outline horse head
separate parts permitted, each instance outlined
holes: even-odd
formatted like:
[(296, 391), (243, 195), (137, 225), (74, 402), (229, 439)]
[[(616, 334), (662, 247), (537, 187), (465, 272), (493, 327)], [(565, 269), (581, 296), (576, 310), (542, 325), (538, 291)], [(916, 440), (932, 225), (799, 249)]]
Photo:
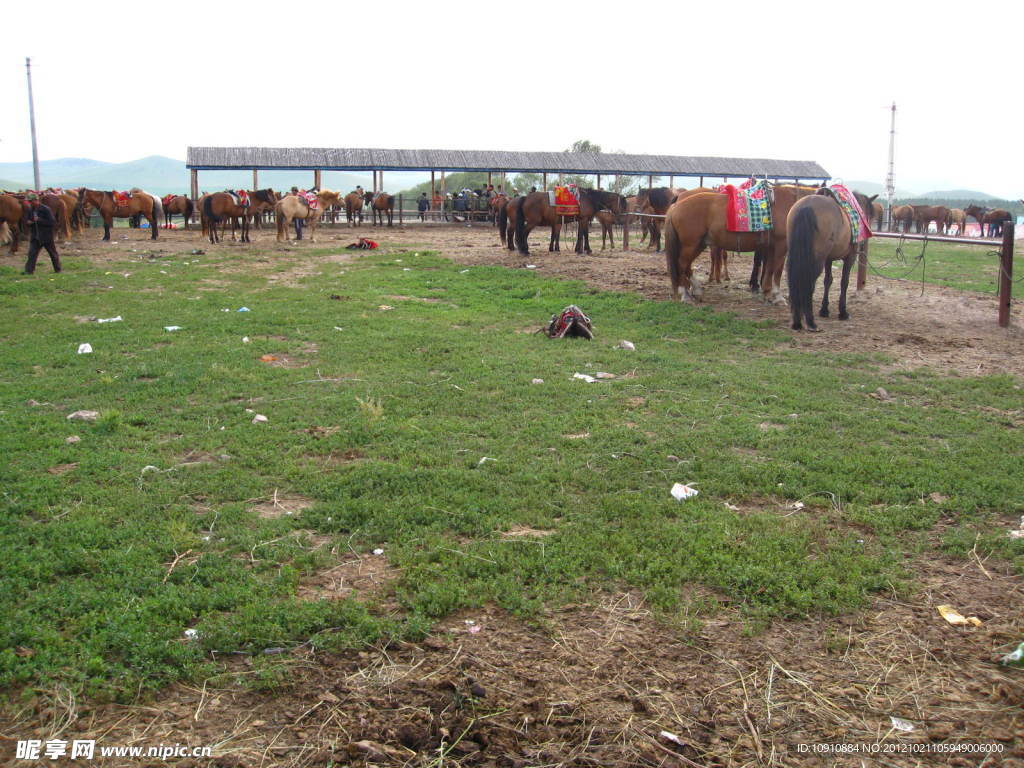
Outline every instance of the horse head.
[(368, 205), (372, 204), (374, 197), (374, 193), (369, 191), (364, 191), (363, 198), (364, 204)]

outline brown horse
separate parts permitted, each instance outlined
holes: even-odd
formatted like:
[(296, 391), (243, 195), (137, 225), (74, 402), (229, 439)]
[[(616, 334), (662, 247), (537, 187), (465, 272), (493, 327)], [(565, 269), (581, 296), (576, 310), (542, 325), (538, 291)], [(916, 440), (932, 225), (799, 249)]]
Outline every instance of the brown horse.
[(332, 205), (340, 205), (342, 201), (341, 194), (324, 188), (317, 193), (318, 207), (312, 210), (305, 199), (297, 195), (288, 195), (280, 199), (274, 207), (277, 224), (277, 240), (284, 242), (289, 241), (288, 231), (294, 219), (304, 219), (310, 228), (310, 241), (315, 243), (315, 235), (317, 224), (324, 211)]
[(177, 214), (182, 216), (184, 221), (184, 229), (188, 230), (190, 222), (194, 212), (195, 207), (193, 201), (187, 195), (169, 195), (163, 200), (163, 204), (165, 219), (165, 227), (170, 228), (172, 224), (172, 219), (173, 215)]
[[(1008, 210), (1004, 209), (986, 209), (982, 218), (978, 219), (981, 224), (982, 234), (986, 234), (986, 226), (988, 237), (998, 237), (1002, 235), (1004, 224), (1013, 222), (1014, 218)], [(965, 209), (965, 213), (969, 212), (969, 209)]]
[(241, 242), (251, 242), (249, 235), (249, 221), (251, 210), (251, 205), (241, 205), (236, 194), (229, 192), (220, 192), (210, 194), (204, 197), (202, 203), (202, 214), (211, 244), (216, 244), (221, 239), (217, 232), (217, 224), (231, 219), (233, 238), (237, 219), (241, 219)]
[(947, 207), (939, 205), (934, 206), (914, 205), (912, 208), (914, 212), (914, 219), (916, 226), (916, 232), (926, 234), (928, 233), (931, 222), (935, 221), (937, 234), (943, 234), (947, 222), (949, 211)]
[(656, 253), (661, 251), (661, 232), (663, 225), (663, 219), (652, 217), (663, 216), (680, 195), (685, 195), (687, 190), (676, 190), (664, 187), (649, 189), (640, 189), (637, 194), (637, 203), (639, 212), (646, 215), (641, 217), (641, 228), (650, 235), (649, 248), (654, 247)]
[(957, 208), (953, 208), (949, 210), (947, 230), (951, 230), (953, 226), (957, 226), (957, 236), (963, 236), (966, 224), (966, 213), (961, 209)]
[(900, 231), (905, 232), (909, 232), (914, 219), (914, 208), (910, 205), (895, 206), (891, 209), (890, 220), (890, 230), (896, 232)]
[(498, 226), (499, 211), (508, 203), (508, 198), (504, 193), (499, 193), (488, 199), (489, 216), (494, 226)]
[[(884, 206), (875, 200), (871, 205), (872, 210), (870, 214), (871, 218), (871, 225), (872, 229), (882, 230), (884, 218)], [(865, 214), (869, 214), (866, 210)]]
[(140, 214), (146, 217), (151, 229), (151, 239), (157, 239), (159, 229), (157, 215), (160, 209), (157, 200), (145, 193), (132, 195), (128, 200), (127, 205), (120, 206), (116, 203), (112, 192), (88, 189), (83, 187), (80, 191), (80, 201), (85, 205), (90, 205), (97, 210), (103, 219), (104, 225), (104, 232), (103, 241), (110, 241), (110, 231), (114, 218), (128, 218)]
[[(682, 301), (692, 302), (698, 300), (702, 293), (702, 288), (692, 275), (692, 264), (708, 244), (729, 250), (744, 252), (763, 250), (764, 256), (764, 271), (760, 286), (765, 300), (774, 303), (785, 303), (781, 290), (781, 279), (786, 253), (786, 230), (784, 223), (791, 207), (798, 199), (814, 194), (819, 188), (791, 185), (777, 185), (773, 188), (774, 198), (772, 217), (775, 225), (772, 230), (756, 232), (729, 232), (726, 227), (727, 195), (718, 193), (700, 193), (687, 197), (670, 207), (665, 220), (665, 249), (672, 289), (672, 295)], [(755, 273), (759, 265), (755, 264)]]
[(344, 202), (346, 213), (346, 219), (350, 227), (358, 226), (362, 224), (363, 218), (364, 197), (354, 190), (344, 197)]
[[(848, 320), (846, 301), (850, 272), (860, 248), (852, 231), (850, 219), (828, 190), (823, 189), (817, 194), (800, 199), (791, 207), (786, 223), (788, 250), (788, 280), (793, 331), (802, 328), (801, 316), (809, 331), (817, 331), (813, 311), (813, 291), (819, 275), (824, 269), (825, 275), (820, 316), (829, 317), (828, 293), (832, 282), (832, 261), (843, 261), (839, 302), (839, 320)], [(860, 193), (853, 192), (864, 216), (870, 216), (872, 200)]]
[(25, 213), (25, 203), (11, 193), (0, 194), (0, 238), (9, 237), (11, 241), (10, 255), (16, 253), (21, 235), (22, 223), (27, 217)]
[(389, 228), (393, 225), (393, 215), (395, 199), (395, 195), (389, 195), (383, 192), (374, 193), (367, 191), (364, 195), (364, 202), (370, 206), (373, 225), (377, 226), (379, 221), (380, 226), (383, 226), (383, 220), (386, 211)]

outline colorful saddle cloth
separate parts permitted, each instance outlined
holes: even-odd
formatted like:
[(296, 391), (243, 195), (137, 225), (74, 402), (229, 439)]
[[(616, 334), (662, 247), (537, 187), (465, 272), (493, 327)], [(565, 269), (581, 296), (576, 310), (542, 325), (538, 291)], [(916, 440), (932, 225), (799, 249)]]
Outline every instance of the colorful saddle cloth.
[(161, 198), (162, 206), (167, 207), (170, 203), (177, 195), (172, 194), (168, 194)]
[(247, 191), (243, 189), (244, 190), (226, 190), (226, 192), (232, 196), (234, 203), (237, 207), (248, 207), (252, 204)]
[(846, 214), (850, 222), (851, 236), (851, 242), (856, 243), (864, 242), (873, 235), (868, 226), (868, 219), (852, 192), (842, 184), (835, 183), (828, 188), (834, 198)]
[(728, 195), (726, 230), (733, 232), (754, 232), (772, 230), (770, 187), (767, 181), (751, 179), (738, 187), (731, 185), (722, 185), (718, 191)]
[(319, 198), (315, 193), (309, 192), (300, 193), (300, 197), (303, 198), (311, 210), (317, 210), (319, 207)]
[(130, 204), (131, 198), (130, 193), (117, 191), (116, 190), (111, 192), (111, 193), (115, 206), (119, 208), (126, 207)]
[(579, 199), (577, 189), (575, 185), (569, 185), (567, 186), (558, 186), (553, 191), (549, 191), (549, 203), (555, 206), (557, 216), (574, 216), (579, 214)]

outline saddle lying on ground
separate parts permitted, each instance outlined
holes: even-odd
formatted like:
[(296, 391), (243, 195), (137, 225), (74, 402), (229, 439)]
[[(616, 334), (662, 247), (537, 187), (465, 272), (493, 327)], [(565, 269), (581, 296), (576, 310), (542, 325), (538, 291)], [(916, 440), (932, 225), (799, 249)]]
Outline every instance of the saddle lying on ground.
[(771, 189), (767, 180), (757, 180), (751, 179), (737, 187), (730, 185), (723, 185), (717, 190), (729, 196), (726, 217), (726, 229), (731, 232), (752, 232), (772, 230), (771, 201)]
[(358, 242), (349, 244), (345, 249), (352, 250), (366, 250), (375, 249), (379, 246), (377, 242), (361, 237)]
[(551, 338), (562, 338), (566, 336), (580, 337), (592, 340), (594, 336), (592, 325), (589, 317), (576, 305), (570, 305), (557, 314), (552, 316), (551, 320), (544, 332)]
[(827, 194), (833, 198), (845, 213), (850, 223), (851, 243), (861, 243), (873, 236), (867, 224), (868, 219), (852, 192), (842, 184), (837, 183), (821, 190), (816, 194)]

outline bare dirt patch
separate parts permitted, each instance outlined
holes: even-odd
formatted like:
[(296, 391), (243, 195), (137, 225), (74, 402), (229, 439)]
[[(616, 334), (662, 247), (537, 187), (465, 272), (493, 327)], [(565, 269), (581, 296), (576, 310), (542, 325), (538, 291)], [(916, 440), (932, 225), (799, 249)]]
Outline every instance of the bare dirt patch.
[[(230, 676), (191, 686), (175, 685), (155, 699), (132, 706), (80, 703), (62, 732), (72, 738), (102, 738), (106, 743), (141, 744), (157, 741), (216, 745), (214, 762), (178, 761), (178, 766), (438, 766), (439, 749), (450, 766), (651, 766), (862, 765), (863, 755), (808, 756), (799, 745), (882, 743), (886, 766), (979, 765), (985, 756), (914, 752), (938, 744), (988, 744), (1003, 751), (985, 765), (1013, 765), (1024, 758), (1024, 685), (1020, 674), (993, 663), (1019, 641), (1024, 625), (1019, 606), (1024, 593), (1018, 577), (990, 567), (988, 578), (973, 564), (931, 558), (912, 564), (924, 587), (910, 598), (876, 597), (867, 611), (855, 615), (775, 623), (750, 637), (736, 608), (701, 609), (717, 600), (697, 589), (681, 624), (661, 623), (635, 594), (624, 594), (546, 614), (539, 628), (491, 606), (448, 617), (427, 640), (335, 655), (317, 654), (303, 646), (277, 656), (283, 683), (274, 693), (257, 693), (245, 684), (256, 672), (248, 656), (232, 664)], [(362, 556), (342, 564), (321, 584), (308, 584), (312, 597), (380, 584), (376, 562)], [(68, 711), (40, 697), (2, 730), (29, 738), (48, 738)], [(983, 621), (977, 629), (949, 626), (935, 609), (945, 603)], [(912, 732), (895, 729), (892, 716), (911, 724)]]
[(386, 585), (399, 576), (399, 570), (389, 565), (384, 555), (362, 554), (346, 551), (343, 555), (343, 562), (319, 571), (312, 576), (302, 580), (297, 593), (300, 598), (308, 600), (333, 599), (341, 599), (353, 596), (365, 599), (377, 593)]
[(276, 490), (269, 499), (251, 507), (251, 511), (256, 512), (261, 519), (275, 519), (287, 515), (298, 515), (303, 510), (313, 505), (315, 500), (304, 496), (293, 494), (279, 494)]

